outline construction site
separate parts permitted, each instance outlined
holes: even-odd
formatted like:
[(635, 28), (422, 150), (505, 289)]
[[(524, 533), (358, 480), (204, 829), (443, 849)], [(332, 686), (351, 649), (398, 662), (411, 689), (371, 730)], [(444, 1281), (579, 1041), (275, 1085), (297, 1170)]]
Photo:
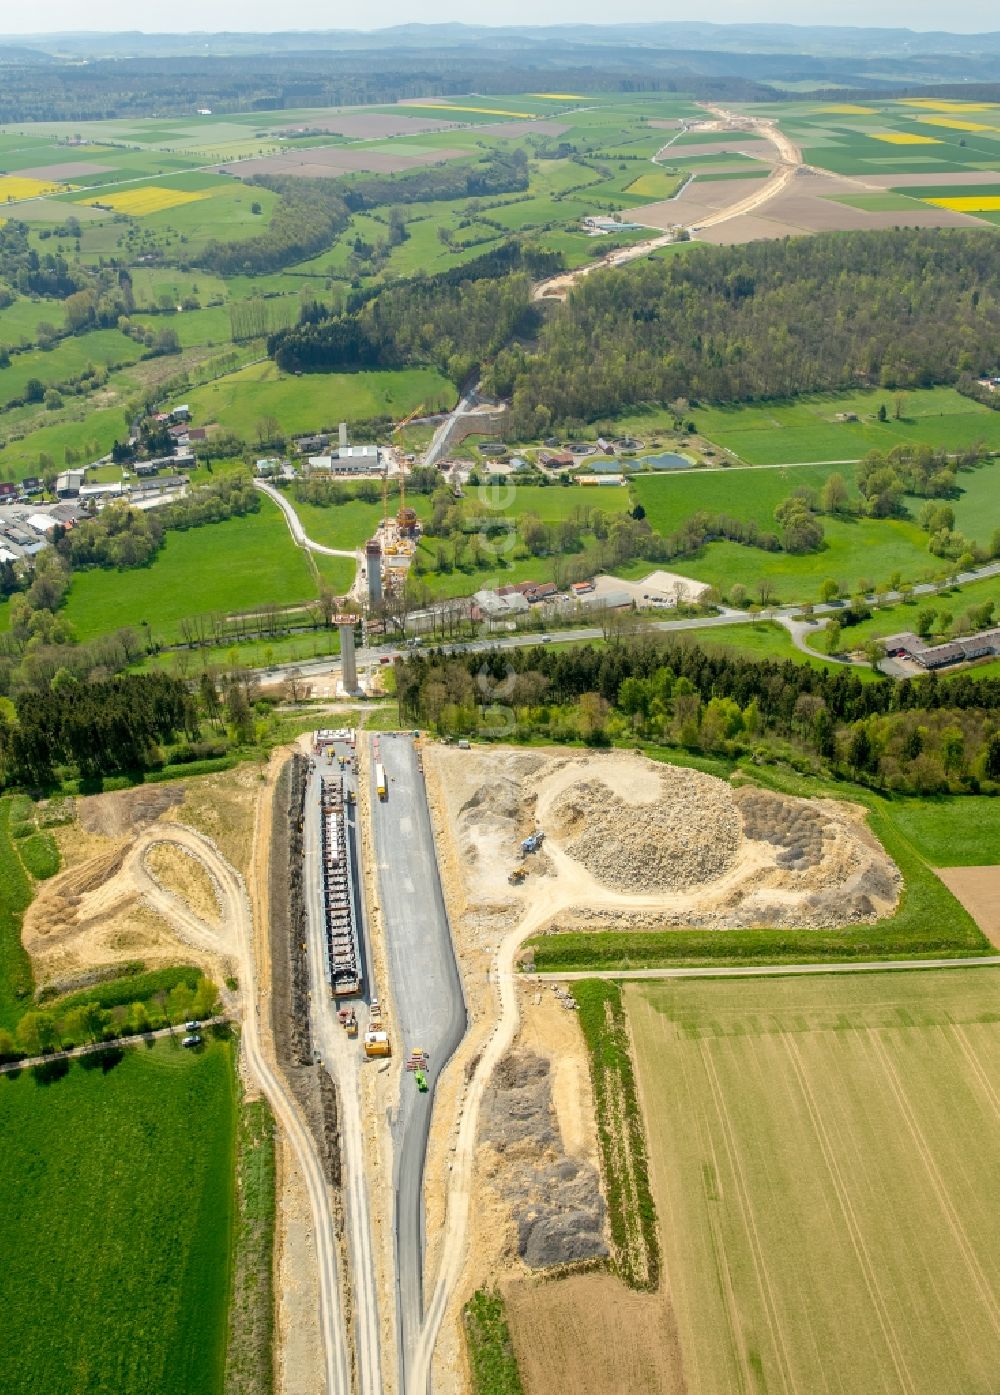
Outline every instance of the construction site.
[(460, 1314), (475, 1290), (501, 1285), (528, 1395), (549, 1383), (560, 1360), (583, 1392), (607, 1388), (617, 1361), (625, 1389), (679, 1390), (676, 1326), (661, 1294), (632, 1292), (613, 1271), (614, 1246), (591, 1063), (572, 990), (537, 980), (525, 941), (536, 934), (691, 927), (851, 927), (892, 914), (903, 888), (899, 870), (866, 825), (865, 810), (842, 801), (796, 798), (624, 752), (461, 748), (412, 734), (318, 728), (273, 757), (264, 785), (218, 780), (80, 801), (64, 871), (41, 891), (26, 921), (25, 940), (44, 980), (66, 982), (117, 952), (161, 962), (192, 958), (238, 986), (224, 1001), (245, 1022), (260, 1008), (259, 1062), (245, 1065), (248, 1082), (276, 1101), (281, 1130), (276, 1268), (278, 1390), (284, 1395), (466, 1392), (470, 1375)]
[[(420, 524), (416, 510), (406, 503), (406, 467), (399, 464), (399, 509), (392, 515), (389, 508), (389, 475), (387, 467), (382, 470), (382, 519), (373, 537), (365, 543), (358, 583), (364, 582), (364, 597), (370, 614), (377, 615), (387, 600), (403, 590), (420, 533)], [(395, 428), (398, 433), (419, 413), (419, 409)]]

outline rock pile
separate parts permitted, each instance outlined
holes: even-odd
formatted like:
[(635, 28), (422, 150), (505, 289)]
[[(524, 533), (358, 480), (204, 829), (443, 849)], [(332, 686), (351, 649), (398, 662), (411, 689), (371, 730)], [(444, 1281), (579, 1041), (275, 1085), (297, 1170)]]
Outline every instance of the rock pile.
[(742, 818), (744, 834), (748, 839), (770, 843), (779, 849), (775, 862), (779, 868), (802, 871), (819, 865), (823, 858), (823, 845), (826, 819), (814, 807), (802, 800), (791, 799), (767, 791), (747, 787), (733, 792)]
[(660, 795), (654, 802), (630, 804), (612, 792), (599, 778), (574, 784), (555, 801), (552, 810), (553, 831), (561, 838), (566, 851), (606, 885), (620, 891), (640, 894), (654, 891), (681, 892), (716, 879), (734, 867), (739, 851), (743, 828), (728, 785), (694, 770), (666, 766), (659, 777)]
[(494, 1185), (509, 1206), (515, 1226), (517, 1254), (533, 1269), (546, 1268), (607, 1255), (608, 1249), (603, 1233), (605, 1209), (596, 1170), (588, 1163), (565, 1155), (554, 1113), (549, 1061), (530, 1052), (510, 1053), (499, 1064), (482, 1102), (481, 1136), (499, 1155), (493, 1174)]

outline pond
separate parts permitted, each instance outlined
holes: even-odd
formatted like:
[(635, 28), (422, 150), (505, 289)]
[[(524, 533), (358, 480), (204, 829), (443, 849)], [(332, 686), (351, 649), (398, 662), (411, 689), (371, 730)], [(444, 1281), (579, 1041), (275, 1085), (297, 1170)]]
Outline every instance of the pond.
[(653, 456), (644, 457), (636, 463), (657, 470), (671, 470), (692, 468), (696, 462), (690, 458), (674, 453), (667, 452)]

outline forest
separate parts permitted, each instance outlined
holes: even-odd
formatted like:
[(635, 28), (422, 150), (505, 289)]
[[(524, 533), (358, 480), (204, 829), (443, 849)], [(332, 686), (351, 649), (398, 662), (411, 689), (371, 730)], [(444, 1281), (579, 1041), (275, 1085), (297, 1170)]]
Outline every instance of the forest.
[(51, 786), (58, 766), (71, 765), (85, 778), (112, 772), (145, 769), (158, 758), (157, 743), (172, 740), (181, 732), (197, 737), (199, 726), (197, 707), (183, 682), (164, 674), (130, 675), (83, 684), (70, 680), (52, 686), (48, 691), (20, 695), (16, 702), (16, 723), (4, 718), (0, 724), (0, 783)]
[[(724, 651), (709, 652), (687, 639), (613, 635), (606, 648), (514, 649), (447, 657), (434, 651), (395, 664), (401, 720), (431, 725), (444, 735), (501, 733), (504, 740), (580, 741), (597, 746), (638, 738), (731, 757), (746, 754), (763, 761), (785, 760), (801, 771), (828, 774), (899, 792), (1000, 792), (1000, 679), (966, 674), (863, 682), (851, 668), (823, 669), (791, 662), (763, 661)], [(501, 714), (488, 695), (503, 693)]]
[(599, 48), (552, 44), (542, 50), (531, 40), (497, 52), (484, 65), (482, 47), (473, 40), (458, 48), (453, 41), (409, 52), (399, 46), (359, 49), (336, 47), (336, 37), (327, 34), (311, 49), (283, 49), (279, 63), (272, 52), (174, 55), (140, 56), (132, 49), (127, 61), (93, 51), (86, 62), (61, 60), (29, 48), (0, 48), (0, 122), (40, 120), (90, 120), (139, 115), (159, 116), (186, 115), (205, 105), (217, 112), (241, 112), (393, 102), (419, 96), (453, 96), (475, 91), (483, 93), (529, 92), (556, 83), (567, 91), (664, 91), (744, 101), (765, 100), (777, 94), (753, 77), (729, 76), (734, 60), (711, 54), (713, 73), (701, 75), (668, 48), (658, 53), (626, 42)]
[(455, 382), (461, 382), (515, 336), (532, 327), (535, 316), (531, 300), (531, 281), (527, 270), (511, 270), (499, 276), (494, 268), (535, 266), (514, 247), (512, 255), (499, 259), (495, 253), (483, 258), (485, 275), (478, 275), (476, 265), (457, 269), (464, 274), (460, 281), (454, 272), (395, 285), (363, 301), (357, 309), (277, 333), (268, 340), (268, 352), (286, 372), (405, 366), (409, 364), (433, 364)]
[(650, 260), (583, 278), (564, 304), (552, 305), (535, 348), (512, 344), (499, 354), (484, 378), (484, 391), (513, 400), (512, 435), (530, 440), (553, 426), (588, 422), (642, 403), (666, 402), (678, 397), (721, 403), (783, 398), (806, 392), (866, 387), (903, 388), (945, 383), (996, 369), (1000, 346), (1000, 241), (988, 231), (896, 229), (755, 242), (736, 247), (700, 248), (697, 254), (661, 262)]

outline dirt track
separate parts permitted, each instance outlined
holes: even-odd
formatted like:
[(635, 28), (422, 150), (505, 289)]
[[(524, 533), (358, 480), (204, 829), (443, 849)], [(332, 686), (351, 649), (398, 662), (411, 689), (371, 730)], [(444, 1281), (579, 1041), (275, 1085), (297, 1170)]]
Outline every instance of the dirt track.
[[(179, 825), (161, 825), (140, 836), (129, 859), (137, 864), (136, 874), (146, 896), (187, 942), (198, 944), (215, 941), (220, 948), (236, 955), (246, 1008), (243, 1014), (242, 1043), (245, 1066), (267, 1097), (277, 1119), (291, 1145), (306, 1182), (315, 1223), (323, 1329), (326, 1336), (327, 1391), (332, 1395), (349, 1395), (351, 1383), (334, 1243), (335, 1229), (330, 1196), (317, 1148), (285, 1084), (262, 1049), (252, 917), (244, 883), (238, 873), (225, 861), (207, 838)], [(161, 887), (145, 869), (145, 852), (157, 843), (172, 843), (199, 861), (215, 885), (221, 908), (221, 929), (215, 930), (199, 919), (177, 896)]]
[[(701, 217), (690, 231), (701, 231), (732, 219), (753, 213), (785, 190), (802, 164), (801, 152), (773, 122), (760, 119), (734, 115), (721, 108), (709, 107), (710, 111), (726, 129), (733, 123), (750, 127), (774, 145), (779, 159), (769, 177), (759, 182), (761, 186), (732, 204)], [(615, 267), (647, 256), (658, 248), (677, 241), (670, 233), (617, 250), (598, 260), (569, 273), (563, 273), (537, 284), (533, 291), (533, 299), (565, 299), (571, 287), (594, 270)], [(678, 203), (678, 225), (684, 226), (684, 204)]]

